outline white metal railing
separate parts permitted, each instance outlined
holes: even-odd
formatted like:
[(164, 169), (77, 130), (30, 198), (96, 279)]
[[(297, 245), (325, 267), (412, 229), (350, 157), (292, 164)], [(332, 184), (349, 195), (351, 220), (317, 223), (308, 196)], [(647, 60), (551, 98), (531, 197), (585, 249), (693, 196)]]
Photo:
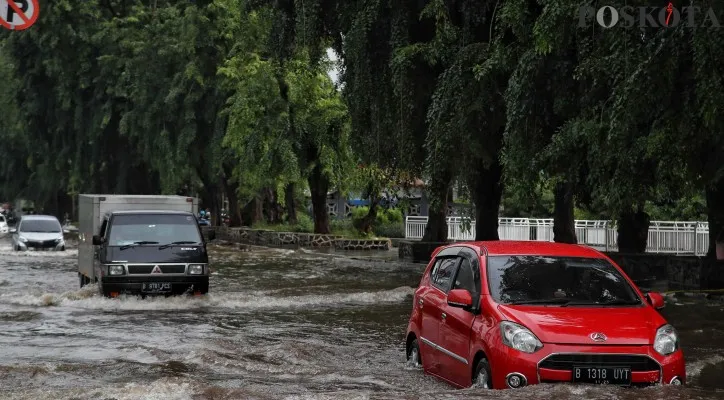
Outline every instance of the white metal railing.
[[(707, 222), (687, 221), (652, 221), (649, 228), (647, 243), (647, 252), (658, 253), (685, 254), (703, 255), (708, 251), (709, 241), (709, 230)], [(553, 219), (515, 218), (499, 218), (498, 232), (501, 240), (522, 240), (553, 241)], [(598, 220), (575, 220), (575, 229), (578, 243), (598, 248), (605, 251), (617, 251), (617, 229), (614, 221)], [(475, 221), (458, 217), (448, 217), (448, 240), (474, 240), (475, 234)], [(405, 224), (406, 239), (422, 239), (428, 219), (428, 216), (407, 216)]]

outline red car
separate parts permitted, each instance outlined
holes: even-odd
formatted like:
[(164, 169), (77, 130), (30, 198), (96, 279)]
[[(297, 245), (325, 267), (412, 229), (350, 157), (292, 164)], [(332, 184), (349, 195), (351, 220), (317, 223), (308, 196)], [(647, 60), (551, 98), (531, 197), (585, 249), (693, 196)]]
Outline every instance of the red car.
[(436, 249), (415, 293), (406, 338), (407, 362), (422, 367), (425, 372), (461, 388), (471, 386), (494, 389), (517, 388), (532, 384), (562, 382), (640, 386), (659, 384), (683, 385), (686, 378), (684, 358), (676, 331), (658, 312), (666, 304), (659, 293), (642, 293), (620, 267), (602, 253), (584, 246), (532, 241), (462, 242)]

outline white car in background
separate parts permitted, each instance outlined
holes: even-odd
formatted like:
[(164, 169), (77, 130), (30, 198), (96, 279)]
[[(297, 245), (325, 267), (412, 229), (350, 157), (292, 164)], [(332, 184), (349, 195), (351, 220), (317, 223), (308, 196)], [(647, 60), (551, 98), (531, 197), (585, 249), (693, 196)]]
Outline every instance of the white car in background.
[(9, 227), (6, 219), (4, 215), (2, 214), (0, 214), (0, 234), (7, 234), (9, 231)]
[(14, 250), (19, 251), (32, 249), (39, 250), (65, 251), (64, 231), (59, 221), (56, 217), (47, 215), (24, 215), (17, 224), (16, 228), (10, 229), (12, 236), (12, 246)]

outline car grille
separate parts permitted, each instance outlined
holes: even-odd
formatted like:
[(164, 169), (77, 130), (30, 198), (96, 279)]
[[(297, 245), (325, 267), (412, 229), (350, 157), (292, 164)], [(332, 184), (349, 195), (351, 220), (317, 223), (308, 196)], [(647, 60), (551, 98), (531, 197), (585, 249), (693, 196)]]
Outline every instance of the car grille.
[(51, 240), (39, 241), (29, 241), (25, 244), (29, 247), (38, 248), (55, 247), (56, 243), (56, 240), (52, 239)]
[(597, 354), (555, 354), (545, 359), (539, 364), (539, 368), (558, 370), (572, 371), (574, 366), (578, 366), (583, 367), (587, 366), (596, 367), (630, 367), (632, 371), (659, 371), (660, 367), (654, 360), (647, 356), (641, 355), (619, 355)]
[[(184, 264), (170, 264), (162, 265), (164, 264), (159, 264), (162, 273), (169, 274), (181, 274), (185, 273), (186, 267)], [(152, 270), (154, 269), (155, 265), (128, 265), (128, 274), (151, 274)]]

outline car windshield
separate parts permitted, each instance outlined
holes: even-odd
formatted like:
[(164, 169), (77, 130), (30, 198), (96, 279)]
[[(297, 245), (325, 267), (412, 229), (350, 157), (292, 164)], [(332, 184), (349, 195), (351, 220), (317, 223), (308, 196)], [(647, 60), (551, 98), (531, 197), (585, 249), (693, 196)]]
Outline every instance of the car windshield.
[(189, 215), (175, 214), (164, 215), (160, 214), (137, 214), (133, 215), (117, 215), (113, 217), (110, 228), (108, 244), (112, 246), (125, 246), (137, 244), (154, 244), (162, 245), (177, 242), (182, 242), (186, 244), (200, 243), (201, 239), (195, 218)]
[(489, 256), (487, 263), (487, 273), (491, 295), (496, 302), (508, 304), (547, 304), (570, 305), (636, 305), (642, 303), (633, 288), (617, 269), (605, 259), (521, 255), (519, 256)]
[(54, 220), (25, 220), (21, 222), (19, 229), (20, 232), (32, 232), (53, 233), (62, 232), (61, 227), (59, 222)]

